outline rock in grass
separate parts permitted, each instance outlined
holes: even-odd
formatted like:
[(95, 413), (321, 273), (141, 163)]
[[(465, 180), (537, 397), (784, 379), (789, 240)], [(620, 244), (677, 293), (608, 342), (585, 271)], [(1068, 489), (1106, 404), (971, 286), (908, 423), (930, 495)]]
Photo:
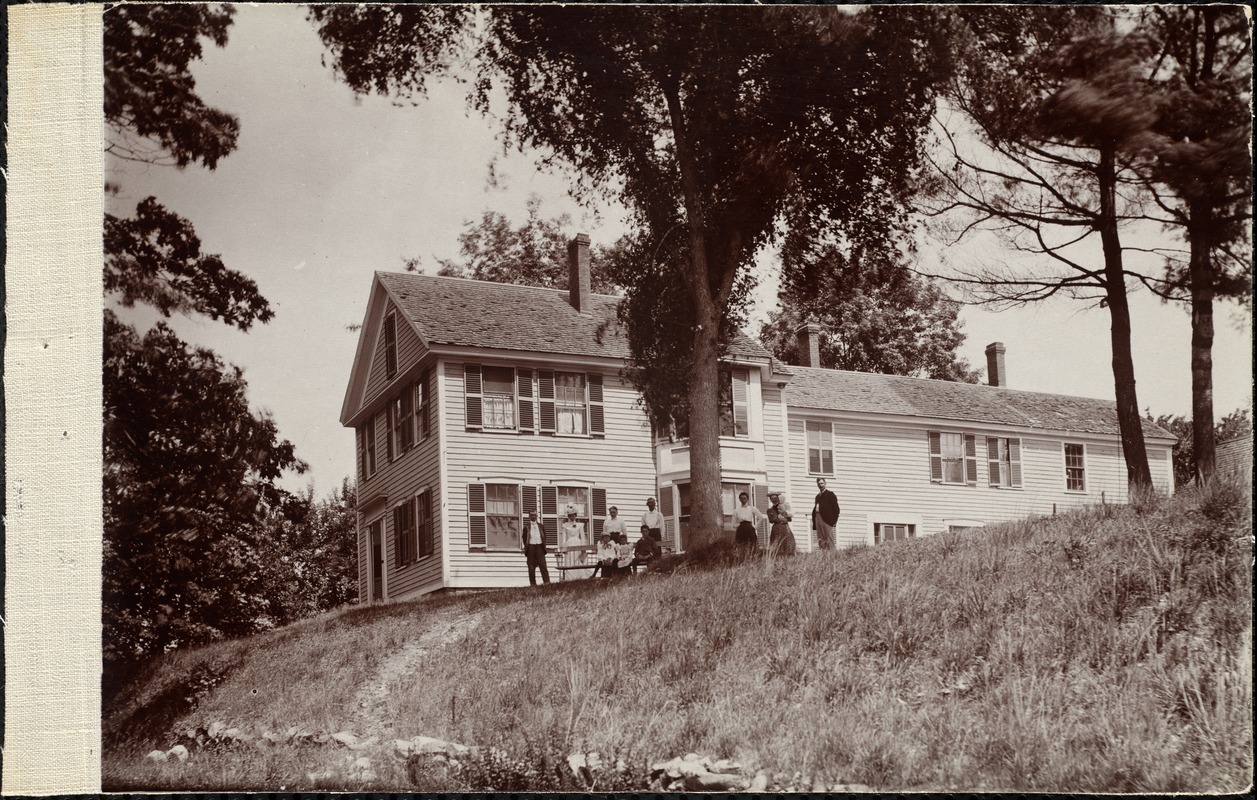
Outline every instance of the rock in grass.
[(163, 763), (167, 761), (168, 756), (166, 751), (158, 750), (153, 750), (146, 755), (145, 758), (154, 762)]
[(356, 735), (348, 731), (341, 731), (331, 735), (331, 739), (337, 743), (348, 748), (352, 748), (361, 741)]
[(181, 762), (187, 761), (189, 754), (188, 749), (182, 745), (175, 745), (166, 752), (167, 756), (174, 758)]
[(741, 780), (738, 776), (712, 773), (705, 771), (686, 776), (683, 780), (683, 786), (686, 791), (705, 791), (728, 792), (741, 790), (743, 785)]
[(740, 773), (742, 769), (742, 765), (735, 761), (728, 759), (721, 759), (707, 766), (709, 772), (723, 774), (729, 774)]
[(757, 772), (747, 788), (748, 793), (756, 793), (763, 792), (767, 789), (768, 781), (768, 777), (763, 770)]

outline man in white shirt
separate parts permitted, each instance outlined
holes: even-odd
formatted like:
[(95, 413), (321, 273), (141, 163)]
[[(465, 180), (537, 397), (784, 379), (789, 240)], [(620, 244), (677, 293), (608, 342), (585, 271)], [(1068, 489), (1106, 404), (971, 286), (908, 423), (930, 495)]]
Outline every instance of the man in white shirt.
[(646, 504), (648, 510), (642, 514), (641, 523), (649, 529), (651, 538), (658, 542), (662, 541), (662, 531), (664, 524), (664, 520), (663, 516), (656, 508), (656, 499), (652, 497), (647, 499)]
[(546, 562), (546, 549), (543, 523), (539, 521), (535, 511), (529, 511), (529, 520), (525, 523), (521, 538), (521, 544), (526, 556), (529, 573), (530, 585), (536, 585), (536, 571), (539, 566), (544, 584), (550, 584)]

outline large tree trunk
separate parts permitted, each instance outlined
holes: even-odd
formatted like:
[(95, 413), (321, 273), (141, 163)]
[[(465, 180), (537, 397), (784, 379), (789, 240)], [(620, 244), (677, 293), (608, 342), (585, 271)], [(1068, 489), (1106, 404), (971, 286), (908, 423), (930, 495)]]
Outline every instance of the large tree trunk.
[(685, 546), (689, 547), (718, 540), (722, 530), (720, 445), (719, 440), (719, 312), (708, 294), (700, 292), (696, 299), (697, 325), (694, 332), (693, 371), (689, 395), (690, 413), (689, 417), (691, 501), (689, 530)]
[(1117, 227), (1115, 149), (1111, 147), (1101, 147), (1098, 173), (1100, 201), (1100, 218), (1098, 222), (1103, 247), (1106, 297), (1111, 319), (1112, 368), (1114, 376), (1117, 413), (1125, 460), (1127, 465), (1129, 487), (1132, 492), (1151, 488), (1152, 484), (1142, 429), (1131, 348), (1131, 323), (1119, 235)]
[(1213, 224), (1213, 208), (1207, 200), (1196, 200), (1189, 204), (1189, 233), (1190, 253), (1189, 260), (1192, 330), (1191, 359), (1192, 391), (1193, 468), (1196, 485), (1201, 485), (1212, 478), (1216, 466), (1216, 450), (1212, 388), (1212, 348), (1214, 336), (1213, 310), (1214, 280), (1211, 257), (1210, 235)]

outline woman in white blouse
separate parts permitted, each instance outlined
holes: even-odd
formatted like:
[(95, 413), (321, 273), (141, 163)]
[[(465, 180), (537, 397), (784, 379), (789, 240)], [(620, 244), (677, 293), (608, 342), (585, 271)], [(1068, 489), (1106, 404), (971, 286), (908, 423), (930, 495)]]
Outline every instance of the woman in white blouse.
[(752, 552), (757, 549), (757, 525), (762, 515), (757, 508), (749, 504), (749, 494), (743, 491), (739, 496), (740, 505), (733, 511), (733, 519), (736, 526), (735, 541), (736, 545), (744, 547)]

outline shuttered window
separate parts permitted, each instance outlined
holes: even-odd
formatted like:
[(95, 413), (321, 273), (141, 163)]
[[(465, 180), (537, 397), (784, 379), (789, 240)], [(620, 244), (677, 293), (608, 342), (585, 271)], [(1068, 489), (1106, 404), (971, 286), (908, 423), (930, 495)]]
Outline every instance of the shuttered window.
[(977, 448), (975, 435), (932, 431), (928, 435), (930, 458), (930, 475), (933, 482), (948, 484), (976, 484), (978, 479)]
[(558, 372), (554, 374), (555, 396), (555, 430), (557, 434), (583, 435), (587, 433), (587, 407), (586, 382), (584, 374), (579, 373)]
[(416, 533), (418, 558), (423, 558), (433, 555), (435, 551), (435, 534), (431, 498), (431, 493), (425, 490), (416, 495), (415, 504)]
[(414, 522), (414, 506), (412, 501), (407, 501), (393, 508), (395, 565), (401, 567), (416, 560)]
[(986, 441), (989, 485), (993, 487), (1006, 488), (1021, 488), (1020, 439), (1000, 437), (987, 437)]
[(749, 435), (749, 414), (748, 391), (749, 375), (746, 369), (730, 369), (721, 371), (720, 402), (720, 435), (730, 437), (745, 437)]
[(367, 475), (365, 464), (366, 460), (365, 434), (366, 425), (356, 428), (356, 442), (358, 477), (360, 483), (366, 479)]
[(481, 367), (481, 373), (483, 384), (483, 429), (513, 430), (517, 428), (516, 415), (516, 385), (515, 370), (507, 367)]
[(398, 366), (396, 314), (391, 312), (386, 317), (384, 323), (384, 343), (387, 378), (391, 379), (396, 374)]
[(414, 444), (413, 396), (410, 386), (391, 400), (390, 407), (392, 446), (391, 451), (393, 458), (397, 458), (405, 454)]
[(364, 440), (365, 474), (368, 479), (375, 474), (377, 467), (376, 422), (376, 418), (372, 417), (367, 420), (364, 427)]
[(834, 460), (833, 445), (833, 428), (831, 423), (826, 422), (806, 421), (806, 432), (809, 474), (816, 475), (832, 476)]
[(425, 439), (431, 434), (431, 416), (432, 412), (430, 398), (432, 370), (428, 369), (423, 372), (413, 387), (414, 412), (418, 439)]
[(389, 421), (390, 417), (387, 408), (383, 411), (379, 412), (376, 418), (376, 426), (377, 436), (382, 436), (386, 444), (386, 458), (390, 463), (394, 458), (394, 450)]

